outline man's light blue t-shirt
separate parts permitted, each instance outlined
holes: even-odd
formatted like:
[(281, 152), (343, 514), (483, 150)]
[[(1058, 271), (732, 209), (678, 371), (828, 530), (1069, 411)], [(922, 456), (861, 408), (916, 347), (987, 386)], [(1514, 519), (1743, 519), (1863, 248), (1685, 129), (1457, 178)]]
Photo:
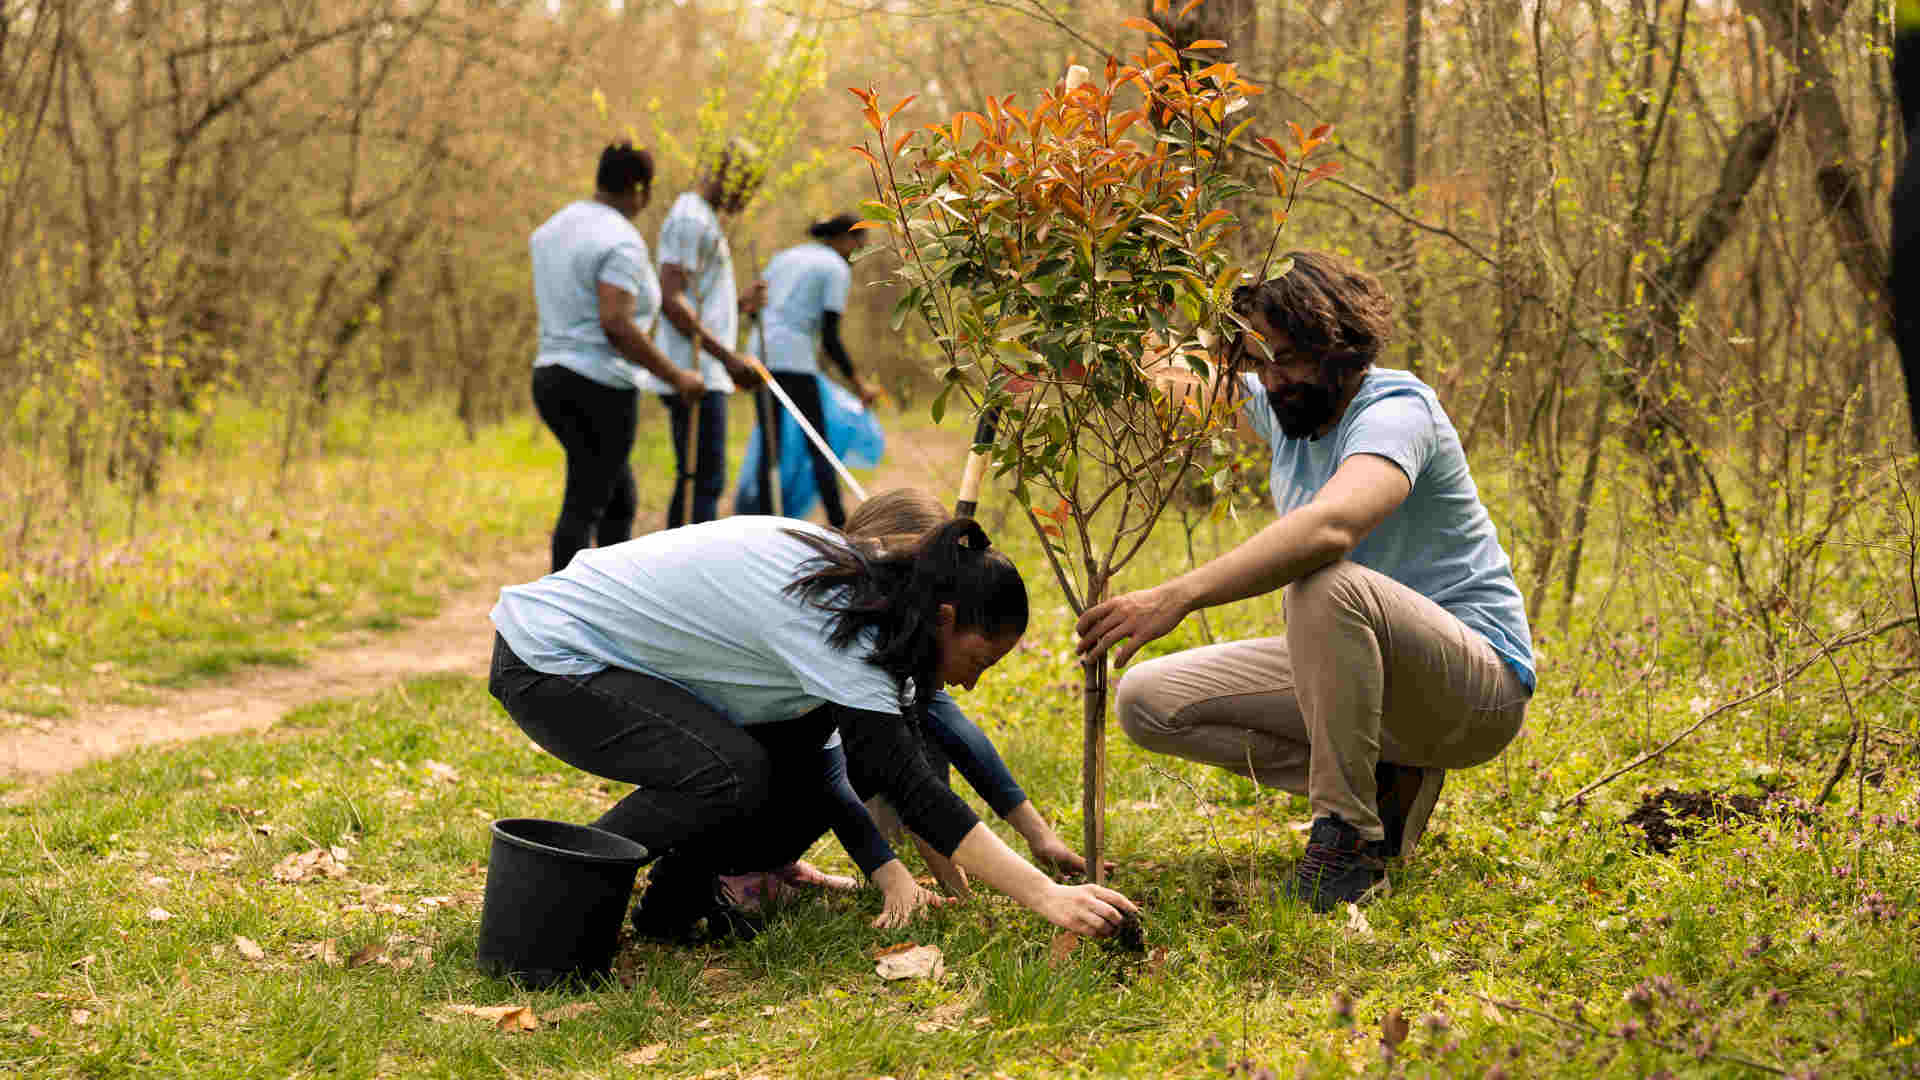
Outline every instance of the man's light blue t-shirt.
[(848, 261), (827, 244), (812, 240), (780, 252), (769, 263), (762, 276), (767, 285), (767, 304), (762, 314), (763, 341), (755, 344), (757, 353), (771, 371), (813, 373), (820, 371), (815, 344), (825, 312), (845, 313), (852, 275)]
[[(730, 348), (738, 343), (738, 298), (728, 242), (715, 211), (699, 193), (688, 190), (676, 198), (661, 226), (658, 247), (659, 265), (675, 264), (685, 272), (687, 302), (710, 333)], [(657, 322), (653, 343), (678, 367), (694, 368), (694, 351), (690, 339), (664, 317)], [(702, 350), (698, 366), (709, 392), (731, 392), (736, 387), (720, 361)], [(660, 394), (673, 393), (671, 387), (649, 372), (640, 372), (639, 389)]]
[(774, 517), (740, 516), (658, 532), (610, 546), (581, 550), (565, 569), (528, 584), (503, 589), (490, 618), (513, 652), (536, 671), (557, 675), (593, 674), (613, 666), (671, 679), (746, 725), (797, 718), (826, 702), (898, 716), (899, 696), (892, 676), (866, 660), (870, 646), (858, 644), (845, 651), (829, 646), (829, 613), (783, 592), (819, 554), (789, 529), (831, 539), (838, 535), (812, 523)]
[(539, 341), (534, 366), (558, 364), (594, 381), (616, 389), (633, 389), (640, 370), (615, 351), (600, 324), (597, 284), (603, 281), (636, 297), (635, 323), (644, 331), (660, 307), (661, 291), (643, 239), (628, 219), (612, 207), (594, 200), (581, 200), (561, 209), (532, 232), (529, 242), (539, 326)]
[(1354, 454), (1374, 454), (1396, 464), (1412, 482), (1408, 498), (1353, 549), (1348, 558), (1424, 595), (1482, 635), (1531, 692), (1536, 683), (1530, 632), (1522, 597), (1490, 516), (1481, 502), (1456, 431), (1431, 388), (1409, 372), (1373, 367), (1335, 428), (1318, 440), (1287, 438), (1279, 430), (1256, 376), (1242, 375), (1243, 384), (1252, 396), (1241, 406), (1248, 423), (1272, 446), (1270, 485), (1276, 510), (1283, 515), (1310, 502), (1343, 462)]

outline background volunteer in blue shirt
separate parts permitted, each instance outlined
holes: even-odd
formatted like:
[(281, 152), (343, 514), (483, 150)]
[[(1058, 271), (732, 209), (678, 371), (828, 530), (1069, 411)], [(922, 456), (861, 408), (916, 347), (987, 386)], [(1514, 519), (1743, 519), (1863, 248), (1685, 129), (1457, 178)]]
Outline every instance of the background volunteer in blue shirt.
[[(731, 255), (721, 219), (738, 214), (751, 199), (760, 178), (757, 152), (737, 138), (725, 145), (694, 188), (679, 195), (660, 226), (658, 259), (662, 293), (661, 317), (654, 332), (654, 343), (679, 369), (699, 370), (707, 395), (690, 397), (661, 379), (641, 379), (639, 389), (660, 395), (669, 413), (676, 464), (675, 482), (667, 519), (668, 527), (714, 520), (726, 479), (727, 398), (737, 386), (756, 386), (760, 379), (737, 349), (739, 315), (758, 309), (763, 293), (757, 286), (743, 298), (737, 292)], [(690, 467), (683, 457), (687, 422), (698, 405), (697, 440), (693, 461), (692, 508), (684, 506), (685, 486), (678, 481)]]
[[(827, 432), (819, 387), (820, 365), (815, 350), (816, 336), (827, 355), (854, 386), (864, 404), (870, 405), (879, 395), (878, 388), (857, 376), (843, 341), (840, 324), (851, 289), (850, 258), (860, 245), (856, 216), (845, 214), (808, 226), (812, 240), (776, 253), (761, 276), (767, 296), (757, 351), (767, 368), (817, 432)], [(797, 452), (803, 448), (781, 447), (778, 422), (761, 431), (762, 449), (755, 500), (736, 509), (744, 513), (777, 513), (767, 502), (772, 472), (782, 451)], [(846, 519), (836, 474), (828, 459), (808, 442), (803, 449), (811, 457), (815, 482), (828, 522), (838, 528)], [(760, 411), (763, 418), (778, 419), (781, 407), (773, 403)]]
[(1081, 655), (1090, 657), (1124, 641), (1115, 658), (1121, 664), (1195, 610), (1284, 588), (1284, 634), (1169, 654), (1129, 670), (1115, 691), (1122, 728), (1147, 749), (1205, 762), (1308, 797), (1315, 819), (1292, 887), (1319, 911), (1373, 896), (1386, 886), (1385, 860), (1411, 851), (1436, 801), (1445, 772), (1490, 761), (1518, 734), (1535, 681), (1529, 626), (1509, 562), (1472, 479), (1458, 436), (1432, 390), (1410, 373), (1371, 366), (1391, 330), (1391, 303), (1375, 279), (1326, 253), (1296, 251), (1284, 276), (1236, 290), (1232, 304), (1249, 327), (1230, 341), (1225, 370), (1249, 365), (1241, 416), (1271, 447), (1270, 485), (1279, 519), (1208, 564), (1152, 588), (1114, 597), (1087, 610), (1078, 622)]
[[(944, 855), (1063, 928), (1094, 935), (1109, 933), (1133, 907), (1119, 892), (1091, 885), (1063, 887), (1015, 854), (930, 772), (913, 731), (931, 696), (945, 685), (971, 686), (1018, 641), (1027, 619), (1026, 590), (1018, 572), (972, 521), (951, 521), (907, 548), (881, 551), (809, 523), (754, 515), (673, 529), (582, 554), (562, 572), (504, 591), (492, 614), (497, 636), (490, 689), (525, 732), (556, 757), (599, 776), (638, 785), (594, 824), (637, 841), (658, 858), (633, 918), (637, 931), (655, 938), (682, 939), (700, 925), (712, 932), (750, 932), (753, 926), (720, 893), (717, 875), (762, 869), (792, 858), (782, 824), (793, 807), (818, 805), (821, 749), (838, 728), (848, 758), (871, 772), (910, 826)], [(917, 888), (899, 859), (861, 868), (884, 889)]]
[(538, 414), (560, 442), (566, 454), (566, 486), (551, 543), (552, 569), (563, 569), (577, 551), (596, 541), (603, 546), (629, 539), (636, 510), (635, 484), (628, 459), (636, 434), (636, 381), (644, 370), (663, 385), (698, 398), (702, 388), (699, 378), (675, 368), (647, 337), (644, 328), (659, 310), (661, 291), (643, 240), (631, 222), (649, 198), (654, 163), (648, 151), (622, 143), (604, 148), (598, 164), (594, 197), (569, 204), (532, 232), (529, 242), (539, 331), (531, 388)]

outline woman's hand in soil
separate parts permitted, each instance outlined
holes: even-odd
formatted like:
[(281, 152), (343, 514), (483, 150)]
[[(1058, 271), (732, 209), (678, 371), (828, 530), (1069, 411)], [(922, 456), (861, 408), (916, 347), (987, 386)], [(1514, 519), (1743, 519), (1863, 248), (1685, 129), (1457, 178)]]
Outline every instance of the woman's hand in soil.
[(821, 888), (846, 891), (858, 888), (857, 880), (849, 876), (824, 873), (806, 860), (798, 860), (771, 872), (785, 884), (793, 886)]
[(1123, 895), (1114, 890), (1095, 884), (1055, 885), (1036, 908), (1049, 922), (1064, 929), (1089, 937), (1104, 937), (1117, 931), (1127, 913), (1138, 914), (1138, 908)]
[(940, 896), (921, 887), (903, 864), (896, 858), (878, 868), (871, 877), (883, 892), (883, 911), (870, 924), (877, 929), (895, 929), (906, 925), (914, 919), (922, 909), (950, 904), (956, 902), (953, 898)]

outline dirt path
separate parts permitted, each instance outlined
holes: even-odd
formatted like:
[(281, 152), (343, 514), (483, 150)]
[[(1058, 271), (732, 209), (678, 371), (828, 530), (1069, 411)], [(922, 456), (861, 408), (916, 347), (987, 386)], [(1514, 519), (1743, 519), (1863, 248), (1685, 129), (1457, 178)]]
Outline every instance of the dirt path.
[[(546, 571), (544, 540), (540, 548), (480, 569), (481, 585), (449, 596), (439, 614), (355, 645), (316, 650), (304, 666), (290, 669), (253, 669), (221, 682), (180, 691), (161, 691), (159, 703), (148, 706), (85, 705), (69, 716), (37, 727), (0, 733), (0, 780), (22, 784), (11, 796), (17, 800), (48, 779), (89, 762), (140, 747), (213, 735), (266, 730), (291, 710), (324, 699), (367, 695), (415, 676), (446, 672), (485, 676), (494, 634), (487, 617), (502, 584), (529, 581)], [(967, 439), (957, 428), (890, 432), (887, 459), (875, 474), (869, 493), (900, 486), (921, 486), (947, 496), (965, 455)]]

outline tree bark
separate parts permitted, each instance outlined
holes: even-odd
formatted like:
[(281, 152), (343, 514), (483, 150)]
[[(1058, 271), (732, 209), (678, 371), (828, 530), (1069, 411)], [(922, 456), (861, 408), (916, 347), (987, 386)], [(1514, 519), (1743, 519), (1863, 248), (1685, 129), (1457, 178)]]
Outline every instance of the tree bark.
[[(1404, 18), (1400, 110), (1399, 181), (1402, 200), (1410, 207), (1419, 176), (1419, 100), (1422, 68), (1423, 0), (1404, 0)], [(1407, 368), (1417, 376), (1422, 375), (1423, 347), (1423, 324), (1419, 264), (1416, 252), (1416, 232), (1409, 226), (1402, 231), (1402, 257), (1405, 261), (1401, 292), (1406, 343), (1404, 357)]]
[(1082, 665), (1083, 687), (1083, 840), (1091, 881), (1105, 884), (1104, 831), (1105, 802), (1107, 661), (1103, 655), (1097, 662)]
[(1816, 174), (1816, 187), (1844, 268), (1869, 305), (1876, 324), (1891, 341), (1895, 331), (1893, 311), (1887, 288), (1890, 259), (1867, 214), (1866, 186), (1853, 155), (1850, 123), (1822, 43), (1846, 8), (1848, 0), (1828, 0), (1811, 11), (1796, 0), (1740, 0), (1743, 7), (1763, 24), (1776, 49), (1787, 58), (1795, 73), (1793, 77), (1804, 137), (1815, 161), (1823, 162)]

